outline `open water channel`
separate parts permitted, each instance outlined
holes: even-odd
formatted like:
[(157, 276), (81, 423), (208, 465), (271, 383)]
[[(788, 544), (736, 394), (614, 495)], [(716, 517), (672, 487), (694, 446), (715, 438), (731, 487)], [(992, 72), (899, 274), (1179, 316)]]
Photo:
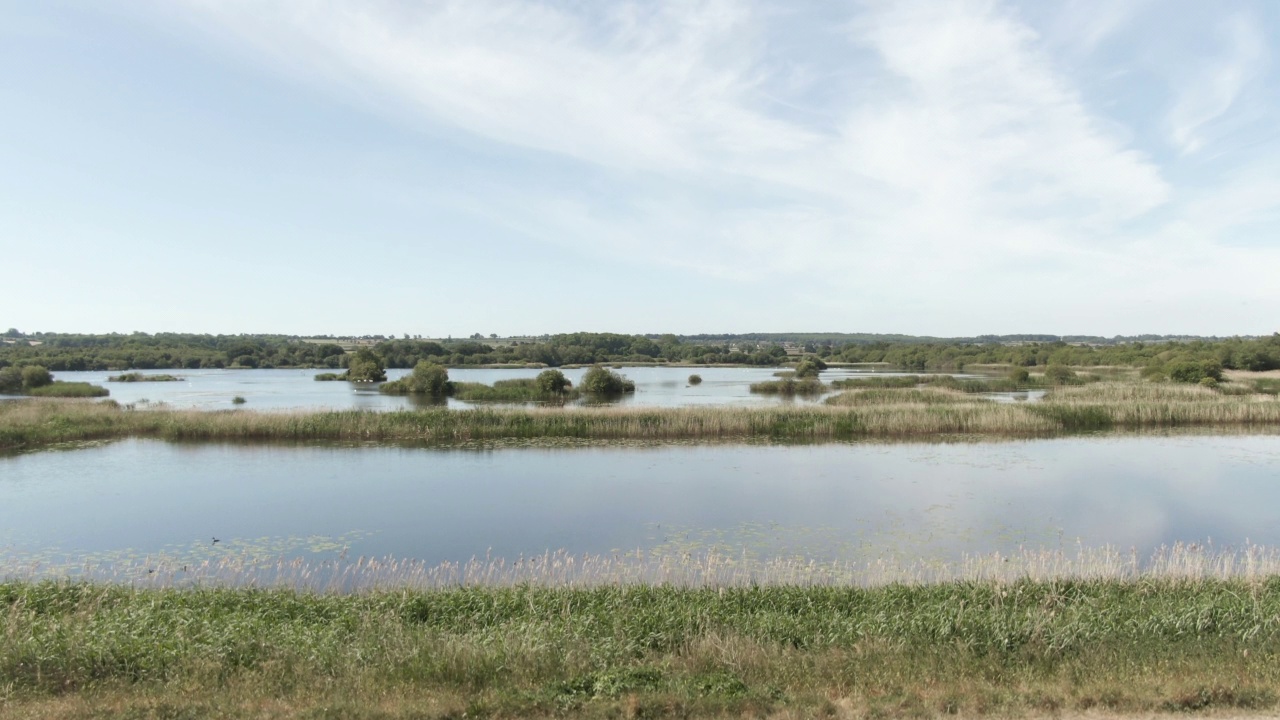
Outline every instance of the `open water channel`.
[[(186, 370), (142, 371), (146, 374), (171, 374), (183, 379), (172, 382), (107, 382), (107, 378), (120, 372), (55, 372), (57, 380), (90, 382), (110, 389), (111, 397), (121, 403), (162, 402), (176, 408), (229, 409), (233, 397), (244, 397), (247, 409), (357, 409), (390, 410), (414, 407), (416, 400), (411, 396), (381, 395), (375, 386), (338, 381), (318, 382), (313, 378), (323, 370), (281, 369), (246, 370), (198, 369)], [(778, 368), (731, 367), (700, 368), (682, 367), (624, 367), (617, 370), (636, 383), (638, 391), (612, 401), (618, 404), (636, 406), (728, 405), (732, 406), (776, 404), (782, 402), (815, 402), (818, 398), (805, 399), (751, 394), (750, 384), (774, 379)], [(498, 380), (535, 377), (541, 369), (454, 369), (448, 370), (451, 380), (492, 384)], [(893, 376), (905, 373), (839, 368), (822, 373), (825, 382), (848, 377)], [(992, 394), (996, 400), (1033, 399), (1039, 393), (1007, 394)], [(585, 367), (563, 371), (570, 380), (577, 383), (586, 371)], [(392, 381), (411, 371), (397, 368), (386, 372)], [(688, 384), (689, 375), (697, 373), (703, 380), (699, 385)], [(450, 399), (449, 407), (467, 407), (466, 403)]]
[(1142, 553), (1179, 541), (1280, 545), (1280, 436), (1199, 436), (1110, 436), (1010, 442), (907, 444), (628, 446), (454, 450), (416, 448), (198, 444), (130, 440), (68, 451), (47, 451), (0, 458), (0, 559), (17, 564), (88, 558), (136, 558), (161, 553), (196, 560), (235, 552), (325, 558), (340, 554), (403, 557), (435, 563), (488, 555), (512, 558), (561, 548), (576, 553), (607, 553), (637, 549), (682, 552), (718, 546), (733, 552), (820, 558), (939, 557), (1027, 548), (1111, 544)]

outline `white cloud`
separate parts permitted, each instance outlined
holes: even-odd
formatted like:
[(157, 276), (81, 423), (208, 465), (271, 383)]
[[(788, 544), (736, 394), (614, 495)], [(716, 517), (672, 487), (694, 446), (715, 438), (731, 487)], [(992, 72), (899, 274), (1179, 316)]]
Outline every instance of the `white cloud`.
[[(409, 7), (385, 2), (300, 2), (267, 6), (246, 0), (187, 0), (188, 9), (288, 69), (324, 86), (371, 87), (424, 120), (554, 162), (582, 163), (604, 178), (593, 189), (547, 184), (525, 173), (494, 179), (498, 191), (477, 208), (541, 240), (751, 283), (776, 277), (804, 281), (805, 294), (834, 317), (853, 301), (877, 296), (888, 303), (921, 296), (947, 300), (928, 312), (957, 321), (1016, 296), (1026, 302), (1010, 316), (1038, 328), (1076, 321), (1071, 331), (1107, 331), (1086, 319), (1107, 317), (1117, 299), (1135, 305), (1152, 298), (1174, 308), (1189, 282), (1207, 282), (1231, 302), (1237, 279), (1259, 280), (1259, 257), (1275, 258), (1275, 251), (1219, 248), (1225, 225), (1172, 186), (1155, 160), (1133, 149), (1113, 118), (1099, 116), (1041, 38), (1014, 11), (992, 0), (874, 2), (860, 7), (847, 25), (846, 42), (829, 56), (795, 63), (771, 53), (767, 8), (730, 0), (593, 5), (481, 0), (456, 0)], [(1242, 15), (1225, 23), (1230, 50), (1185, 87), (1168, 120), (1175, 140), (1187, 153), (1197, 149), (1208, 125), (1227, 111), (1265, 56), (1261, 40)], [(1123, 27), (1128, 14), (1118, 12), (1079, 27), (1081, 45), (1090, 47)], [(825, 104), (815, 108), (808, 92), (826, 82)], [(1129, 315), (1148, 323), (1159, 325), (1159, 310)], [(1274, 290), (1254, 291), (1254, 299), (1275, 302)], [(1153, 223), (1154, 210), (1174, 218), (1166, 226)], [(963, 326), (991, 331), (981, 317)]]
[(1188, 77), (1177, 90), (1178, 96), (1169, 114), (1168, 120), (1172, 142), (1184, 153), (1194, 153), (1203, 147), (1207, 128), (1231, 109), (1250, 81), (1257, 76), (1266, 57), (1265, 44), (1257, 28), (1247, 15), (1238, 13), (1223, 21), (1219, 33), (1223, 47), (1220, 56), (1197, 63), (1197, 70)]

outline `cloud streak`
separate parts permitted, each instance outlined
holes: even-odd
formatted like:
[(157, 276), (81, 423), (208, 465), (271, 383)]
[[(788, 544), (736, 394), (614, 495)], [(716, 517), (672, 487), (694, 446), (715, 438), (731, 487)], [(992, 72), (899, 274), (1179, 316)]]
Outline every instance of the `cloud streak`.
[[(1021, 8), (991, 0), (870, 2), (844, 15), (779, 31), (779, 17), (795, 14), (788, 6), (732, 0), (593, 4), (467, 0), (412, 5), (389, 2), (295, 2), (267, 6), (245, 0), (184, 0), (182, 13), (197, 24), (209, 26), (280, 70), (357, 101), (370, 93), (419, 122), (494, 144), (537, 165), (579, 167), (597, 180), (588, 186), (518, 174), (495, 176), (483, 207), (538, 241), (687, 269), (747, 284), (777, 277), (803, 283), (811, 304), (836, 317), (840, 306), (877, 299), (908, 304), (916, 287), (933, 297), (962, 299), (938, 316), (972, 314), (1034, 286), (1016, 320), (1077, 324), (1117, 302), (1177, 304), (1184, 284), (1198, 278), (1231, 304), (1241, 282), (1259, 282), (1259, 262), (1277, 260), (1275, 246), (1230, 247), (1223, 238), (1274, 209), (1269, 196), (1248, 193), (1238, 222), (1222, 216), (1234, 187), (1188, 188), (1176, 181), (1177, 159), (1157, 157), (1132, 145), (1133, 129), (1095, 104), (1064, 64), (1062, 31), (1078, 33), (1071, 53), (1089, 53), (1106, 38), (1129, 31), (1132, 8), (1095, 23), (1058, 24), (1049, 43)], [(1265, 38), (1239, 13), (1221, 22), (1222, 52), (1182, 85), (1167, 117), (1168, 136), (1183, 154), (1202, 152), (1267, 58)], [(1060, 309), (1083, 289), (1100, 294), (1070, 312)], [(1251, 291), (1250, 301), (1276, 307), (1277, 291)], [(1134, 312), (1125, 328), (1159, 321), (1160, 314)], [(822, 47), (805, 49), (806, 38), (820, 38)]]

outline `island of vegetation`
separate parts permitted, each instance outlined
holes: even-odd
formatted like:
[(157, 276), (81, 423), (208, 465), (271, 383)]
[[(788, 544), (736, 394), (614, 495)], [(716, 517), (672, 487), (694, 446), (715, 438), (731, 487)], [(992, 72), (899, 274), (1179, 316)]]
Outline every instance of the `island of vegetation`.
[(170, 382), (183, 381), (182, 377), (167, 374), (132, 372), (110, 376), (106, 379), (110, 382)]
[(106, 388), (83, 382), (71, 382), (57, 381), (47, 369), (41, 366), (28, 365), (20, 368), (11, 366), (0, 368), (0, 395), (27, 395), (37, 397), (51, 397), (74, 398), (104, 397), (110, 394)]

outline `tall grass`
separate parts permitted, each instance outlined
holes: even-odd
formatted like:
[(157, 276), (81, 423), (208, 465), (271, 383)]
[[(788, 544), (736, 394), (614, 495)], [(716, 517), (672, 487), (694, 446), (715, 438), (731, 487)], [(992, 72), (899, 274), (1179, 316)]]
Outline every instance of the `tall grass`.
[(38, 447), (49, 443), (134, 436), (181, 440), (316, 440), (445, 443), (512, 439), (567, 438), (602, 440), (739, 440), (757, 438), (804, 442), (863, 438), (914, 438), (953, 434), (1029, 437), (1087, 430), (1185, 427), (1280, 428), (1280, 397), (1265, 395), (1227, 396), (1199, 386), (1104, 383), (1054, 389), (1040, 403), (1000, 404), (939, 389), (852, 391), (818, 406), (751, 408), (709, 407), (659, 408), (485, 408), (465, 410), (431, 409), (397, 411), (245, 412), (184, 411), (171, 409), (133, 410), (116, 404), (34, 399), (0, 403), (0, 448)]
[(591, 585), (475, 584), (431, 590), (390, 587), (343, 594), (260, 588), (178, 588), (60, 581), (0, 581), (0, 713), (7, 717), (117, 716), (122, 717), (642, 717), (906, 717), (1051, 714), (1084, 710), (1141, 713), (1212, 709), (1274, 711), (1280, 694), (1280, 577), (1224, 572), (1216, 560), (1206, 576), (1201, 552), (1187, 547), (1158, 570), (1128, 576), (1125, 554), (1085, 560), (1087, 567), (1105, 566), (1097, 575), (983, 577), (935, 583), (701, 585), (605, 583)]
[(50, 384), (28, 389), (25, 394), (35, 397), (58, 398), (88, 398), (105, 397), (109, 395), (109, 391), (105, 388), (85, 382), (54, 381)]

